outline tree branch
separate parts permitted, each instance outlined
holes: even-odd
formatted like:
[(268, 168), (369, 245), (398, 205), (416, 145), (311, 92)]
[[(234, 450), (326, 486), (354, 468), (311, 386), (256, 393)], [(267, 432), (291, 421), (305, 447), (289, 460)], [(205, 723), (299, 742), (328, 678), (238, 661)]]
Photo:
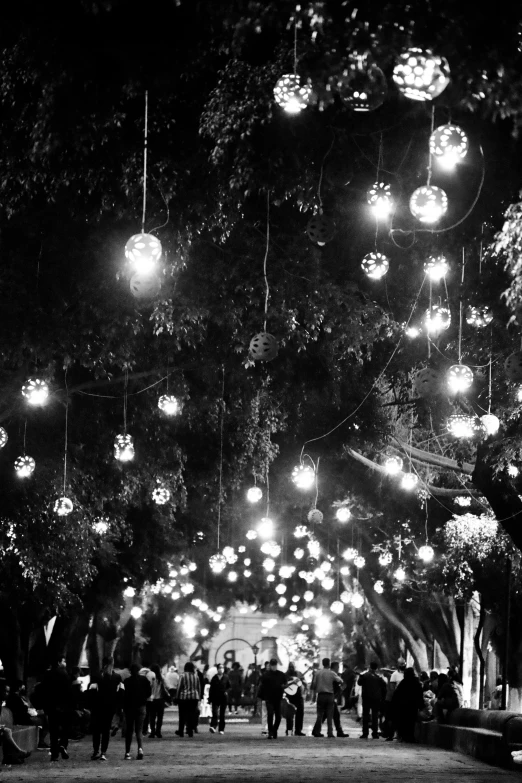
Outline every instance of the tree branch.
[(418, 460), (424, 463), (471, 475), (475, 467), (469, 463), (464, 463), (460, 464), (449, 458), (422, 450), (402, 442), (396, 439), (399, 448), (413, 458)]

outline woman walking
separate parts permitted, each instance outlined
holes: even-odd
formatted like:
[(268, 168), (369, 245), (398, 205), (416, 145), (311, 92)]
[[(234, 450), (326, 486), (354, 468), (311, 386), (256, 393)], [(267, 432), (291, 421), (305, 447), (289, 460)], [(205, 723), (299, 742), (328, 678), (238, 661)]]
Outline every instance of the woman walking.
[(414, 731), (418, 713), (424, 706), (422, 688), (421, 684), (412, 667), (405, 668), (403, 680), (397, 686), (392, 698), (392, 706), (399, 738), (406, 742), (415, 742)]
[(178, 686), (177, 695), (179, 711), (179, 728), (175, 733), (180, 737), (184, 736), (185, 728), (188, 737), (192, 737), (196, 728), (198, 713), (198, 704), (201, 697), (201, 688), (199, 678), (195, 672), (194, 665), (192, 662), (187, 662), (184, 667), (184, 671), (180, 678)]
[(166, 700), (170, 700), (170, 695), (165, 684), (160, 668), (158, 664), (153, 664), (150, 669), (156, 675), (156, 679), (152, 684), (152, 700), (150, 708), (150, 739), (155, 738), (161, 739), (162, 735), (161, 731), (162, 727)]

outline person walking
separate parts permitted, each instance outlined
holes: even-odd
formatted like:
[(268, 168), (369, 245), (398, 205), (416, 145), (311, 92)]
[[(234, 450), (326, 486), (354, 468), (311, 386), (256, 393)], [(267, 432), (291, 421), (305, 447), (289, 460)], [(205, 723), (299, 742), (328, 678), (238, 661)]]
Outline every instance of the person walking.
[(143, 736), (147, 736), (149, 732), (150, 716), (152, 705), (152, 694), (154, 686), (155, 676), (154, 672), (152, 670), (148, 661), (144, 660), (141, 668), (139, 672), (140, 676), (146, 676), (150, 683), (151, 687), (151, 694), (146, 705), (146, 713), (143, 725)]
[(152, 684), (152, 697), (149, 717), (150, 721), (150, 739), (156, 738), (161, 739), (162, 735), (161, 731), (162, 727), (166, 702), (170, 702), (170, 693), (167, 688), (162, 675), (158, 664), (152, 664), (151, 669), (155, 675), (155, 679)]
[(125, 680), (124, 689), (125, 740), (125, 760), (131, 760), (130, 753), (133, 735), (135, 734), (137, 742), (137, 760), (143, 759), (143, 725), (146, 714), (146, 706), (151, 694), (151, 687), (150, 680), (144, 675), (140, 675), (140, 668), (136, 663), (130, 666), (131, 675)]
[(231, 687), (229, 677), (224, 672), (224, 668), (223, 664), (219, 664), (215, 675), (211, 678), (208, 700), (212, 710), (212, 715), (210, 723), (210, 732), (214, 733), (218, 730), (220, 735), (224, 734), (226, 709), (228, 702), (228, 693)]
[(294, 663), (290, 662), (286, 673), (287, 683), (284, 692), (285, 699), (296, 709), (292, 712), (288, 712), (286, 734), (294, 733), (294, 736), (306, 736), (303, 731), (304, 711), (304, 688), (302, 676), (296, 671)]
[[(343, 701), (343, 694), (345, 686), (344, 680), (340, 674), (343, 681), (342, 685), (336, 682), (334, 684), (334, 701), (333, 722), (337, 737), (349, 737), (349, 734), (344, 732), (341, 724), (340, 711), (339, 705), (342, 705)], [(339, 675), (339, 662), (336, 661), (331, 663), (331, 669), (334, 673)], [(323, 721), (324, 721), (326, 716), (324, 716)]]
[(278, 663), (277, 658), (271, 658), (269, 664), (269, 669), (265, 671), (262, 677), (258, 692), (258, 698), (265, 701), (267, 713), (267, 719), (268, 739), (277, 739), (277, 733), (281, 720), (281, 703), (283, 696), (283, 691), (287, 681), (286, 675), (277, 669)]
[(197, 675), (193, 662), (185, 662), (184, 671), (180, 678), (178, 686), (177, 695), (179, 711), (179, 728), (175, 733), (180, 737), (184, 736), (185, 728), (188, 737), (192, 737), (196, 728), (198, 713), (198, 704), (201, 697), (201, 689), (199, 676)]
[(392, 702), (393, 712), (399, 738), (405, 742), (415, 742), (414, 734), (415, 724), (417, 720), (418, 712), (423, 709), (424, 705), (422, 689), (421, 684), (412, 667), (407, 667), (404, 672), (404, 676), (402, 680), (398, 685), (393, 695)]
[(330, 669), (330, 658), (322, 658), (322, 669), (316, 670), (312, 684), (312, 690), (316, 699), (317, 711), (317, 717), (312, 732), (313, 737), (322, 737), (321, 728), (323, 717), (323, 713), (326, 713), (328, 737), (334, 737), (333, 728), (334, 696), (334, 683), (338, 683), (341, 687), (343, 682), (340, 676)]
[(171, 702), (173, 702), (176, 697), (177, 689), (179, 682), (179, 675), (177, 669), (174, 665), (171, 665), (164, 679), (167, 688), (169, 692)]
[(87, 692), (90, 704), (91, 714), (91, 724), (93, 747), (92, 760), (106, 761), (106, 754), (108, 749), (114, 714), (120, 716), (123, 702), (123, 685), (121, 677), (113, 671), (114, 662), (112, 656), (103, 657), (101, 674), (96, 677), (92, 677)]
[(393, 696), (398, 685), (403, 679), (406, 666), (406, 662), (403, 658), (399, 658), (397, 662), (397, 670), (392, 673), (387, 684), (384, 707), (385, 719), (385, 733), (387, 741), (393, 741), (395, 734), (394, 710), (392, 704)]
[(230, 683), (230, 690), (228, 696), (229, 710), (231, 714), (234, 706), (236, 716), (238, 713), (238, 709), (241, 705), (241, 700), (244, 684), (244, 671), (241, 667), (239, 662), (235, 661), (232, 665), (232, 667), (228, 674), (228, 678)]
[(48, 722), (52, 762), (58, 762), (60, 757), (65, 760), (69, 759), (68, 746), (68, 734), (73, 700), (72, 685), (66, 667), (65, 657), (60, 656), (54, 663), (49, 671), (45, 674), (41, 684), (40, 692), (44, 711)]
[(362, 732), (361, 739), (368, 739), (369, 731), (370, 716), (371, 716), (372, 736), (375, 740), (379, 738), (379, 715), (382, 703), (386, 694), (386, 685), (383, 679), (378, 673), (378, 664), (374, 661), (370, 663), (370, 668), (364, 673), (360, 675), (358, 682), (361, 687), (362, 709)]

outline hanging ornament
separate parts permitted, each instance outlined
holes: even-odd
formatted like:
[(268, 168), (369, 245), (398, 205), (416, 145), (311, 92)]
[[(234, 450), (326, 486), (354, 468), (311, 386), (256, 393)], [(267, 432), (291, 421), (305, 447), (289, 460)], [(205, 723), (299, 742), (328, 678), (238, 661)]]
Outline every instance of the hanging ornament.
[(153, 299), (159, 295), (161, 287), (161, 281), (159, 276), (153, 273), (147, 274), (137, 272), (130, 278), (130, 290), (133, 296), (138, 299)]
[(8, 434), (4, 427), (0, 427), (0, 448), (4, 448), (7, 443), (8, 439)]
[(265, 571), (272, 572), (275, 567), (275, 562), (271, 557), (270, 559), (269, 557), (264, 559), (262, 565), (265, 570)]
[(482, 328), (490, 324), (493, 319), (493, 314), (488, 306), (484, 306), (478, 307), (469, 305), (467, 309), (466, 314), (466, 320), (468, 324), (477, 328)]
[(321, 524), (323, 521), (323, 513), (316, 508), (312, 508), (308, 513), (307, 517), (308, 521), (312, 524)]
[(491, 436), (496, 435), (498, 431), (500, 426), (500, 419), (495, 415), (490, 413), (481, 416), (480, 419), (482, 423), (485, 428), (487, 436)]
[(255, 486), (248, 489), (247, 494), (247, 500), (251, 503), (255, 503), (259, 502), (262, 498), (263, 492), (259, 487)]
[(291, 565), (282, 565), (279, 570), (279, 576), (282, 578), (286, 579), (290, 578), (295, 571), (296, 570), (295, 566)]
[(351, 603), (354, 608), (358, 609), (362, 607), (364, 603), (364, 597), (359, 593), (354, 593), (352, 597), (351, 598)]
[(172, 416), (177, 415), (180, 411), (181, 407), (179, 402), (176, 397), (172, 395), (167, 394), (165, 395), (161, 395), (158, 400), (158, 408), (164, 413), (168, 416)]
[(379, 594), (382, 594), (384, 591), (384, 584), (382, 580), (379, 580), (374, 583), (374, 591)]
[(449, 265), (444, 255), (440, 255), (438, 256), (431, 256), (424, 262), (424, 270), (427, 276), (434, 282), (439, 281), (445, 277), (449, 269)]
[(448, 207), (448, 199), (444, 190), (436, 186), (426, 185), (416, 189), (411, 196), (409, 204), (411, 213), (422, 223), (431, 224), (436, 222), (442, 218), (446, 212)]
[(294, 536), (297, 538), (301, 538), (306, 537), (309, 533), (308, 529), (307, 527), (303, 525), (298, 525), (294, 530)]
[(515, 465), (511, 464), (507, 466), (507, 472), (510, 477), (515, 478), (519, 475), (519, 468)]
[(391, 188), (389, 184), (376, 182), (368, 192), (367, 195), (367, 200), (377, 220), (378, 219), (384, 219), (388, 218), (393, 208), (393, 203), (391, 195)]
[(294, 467), (292, 474), (292, 482), (300, 489), (307, 490), (312, 488), (315, 483), (315, 470), (310, 466), (302, 463), (298, 466)]
[(152, 492), (152, 501), (158, 505), (165, 505), (169, 501), (170, 497), (170, 491), (164, 486), (157, 486)]
[(162, 254), (162, 248), (161, 243), (155, 236), (145, 233), (139, 233), (130, 237), (125, 246), (125, 256), (132, 266), (134, 272), (145, 275), (150, 275), (155, 269)]
[(435, 129), (430, 136), (430, 140), (429, 144), (430, 152), (443, 167), (451, 170), (467, 155), (469, 144), (467, 135), (460, 127), (450, 124), (446, 124)]
[(371, 252), (365, 255), (361, 263), (361, 267), (367, 276), (372, 279), (380, 279), (388, 272), (390, 261), (384, 254), (377, 252)]
[(354, 565), (358, 568), (363, 568), (365, 565), (365, 558), (360, 555), (358, 555), (353, 558)]
[(305, 550), (301, 548), (296, 548), (293, 553), (294, 557), (299, 560), (303, 558), (305, 553)]
[(14, 468), (16, 473), (18, 477), (22, 478), (26, 478), (30, 477), (33, 473), (35, 469), (35, 461), (32, 457), (26, 456), (20, 456), (15, 460), (14, 464)]
[(507, 377), (510, 382), (522, 382), (522, 352), (515, 352), (508, 356), (504, 364), (504, 369)]
[(222, 553), (226, 560), (228, 564), (232, 565), (237, 562), (238, 558), (237, 554), (235, 552), (234, 548), (230, 546), (223, 547)]
[(332, 86), (338, 93), (340, 98), (345, 105), (355, 111), (365, 112), (374, 110), (381, 106), (385, 99), (387, 91), (387, 85), (386, 78), (382, 70), (374, 63), (370, 59), (368, 55), (354, 54), (341, 73), (341, 74), (331, 79)]
[(314, 597), (314, 596), (313, 592), (310, 590), (306, 590), (303, 595), (303, 599), (308, 602), (312, 601)]
[(310, 539), (307, 546), (309, 553), (310, 557), (317, 559), (319, 556), (321, 551), (320, 542), (315, 539)]
[(434, 551), (432, 547), (428, 545), (424, 545), (419, 548), (418, 553), (419, 558), (424, 562), (427, 563), (432, 561), (434, 556)]
[(351, 513), (350, 509), (345, 506), (342, 506), (337, 509), (336, 513), (336, 517), (339, 522), (344, 523), (348, 521), (351, 517)]
[(283, 607), (287, 604), (287, 599), (283, 596), (278, 599), (278, 606), (282, 608)]
[(121, 462), (127, 462), (134, 459), (135, 453), (132, 436), (127, 434), (123, 435), (119, 435), (115, 438), (114, 445), (114, 455), (117, 460)]
[(400, 566), (395, 570), (394, 575), (395, 579), (399, 581), (404, 581), (406, 577), (406, 573), (405, 569), (401, 566)]
[(474, 421), (473, 417), (462, 413), (455, 413), (448, 418), (447, 427), (449, 433), (456, 438), (471, 438), (475, 435)]
[(73, 503), (69, 498), (65, 497), (60, 497), (55, 501), (54, 506), (54, 512), (59, 516), (66, 516), (70, 514), (73, 510)]
[(423, 398), (428, 398), (440, 394), (442, 391), (441, 377), (438, 371), (430, 367), (426, 367), (417, 372), (414, 379), (414, 387), (419, 396)]
[(321, 247), (332, 240), (335, 234), (335, 224), (332, 218), (327, 216), (320, 212), (313, 216), (307, 223), (306, 232), (310, 240)]
[(421, 333), (421, 329), (419, 327), (413, 326), (407, 326), (405, 329), (405, 335), (411, 339), (414, 339), (418, 337)]
[(418, 483), (418, 476), (414, 473), (409, 472), (404, 474), (401, 480), (401, 488), (407, 491), (411, 491), (411, 490), (415, 489)]
[(429, 334), (433, 334), (435, 335), (449, 328), (451, 321), (451, 314), (449, 308), (438, 305), (434, 305), (426, 311), (426, 327)]
[(46, 401), (49, 395), (49, 387), (46, 381), (39, 379), (30, 378), (22, 387), (22, 394), (30, 405), (36, 406), (43, 405)]
[(351, 593), (345, 590), (346, 591), (341, 592), (340, 596), (339, 597), (342, 602), (346, 605), (351, 603)]
[(348, 547), (342, 554), (343, 559), (347, 560), (348, 561), (353, 561), (358, 555), (358, 550), (352, 547)]
[(308, 84), (301, 85), (300, 77), (296, 74), (285, 74), (278, 79), (274, 88), (274, 97), (277, 104), (288, 114), (298, 114), (309, 105), (312, 95), (312, 89)]
[(462, 495), (464, 496), (458, 496), (454, 499), (454, 503), (459, 506), (462, 507), (469, 507), (471, 504), (471, 498), (470, 496), (466, 496)]
[(335, 584), (335, 580), (331, 577), (326, 577), (322, 580), (321, 584), (322, 588), (327, 591), (331, 590), (334, 586)]
[(251, 540), (255, 540), (258, 536), (258, 534), (256, 530), (251, 529), (247, 531), (246, 535), (247, 539)]
[(393, 80), (403, 94), (408, 98), (420, 101), (432, 100), (442, 93), (449, 83), (450, 79), (450, 69), (446, 58), (435, 55), (428, 49), (413, 47), (400, 54), (393, 71)]
[(265, 362), (273, 360), (278, 355), (278, 342), (274, 336), (266, 332), (260, 332), (251, 339), (249, 347), (249, 354), (252, 360)]
[(257, 527), (257, 531), (260, 537), (265, 538), (269, 538), (274, 535), (274, 524), (271, 518), (267, 517), (262, 517)]
[(222, 573), (226, 566), (226, 561), (225, 557), (221, 554), (213, 554), (209, 559), (209, 564), (211, 569), (214, 573), (218, 574)]
[(344, 611), (344, 605), (342, 601), (340, 600), (336, 600), (331, 603), (330, 609), (334, 614), (339, 615)]
[(457, 394), (466, 392), (471, 386), (473, 382), (473, 372), (467, 365), (457, 364), (451, 366), (448, 371), (447, 378), (447, 383), (450, 393)]
[(390, 565), (392, 561), (392, 554), (389, 552), (382, 552), (378, 559), (379, 564), (384, 567)]
[(388, 475), (395, 475), (399, 474), (402, 470), (403, 465), (403, 461), (401, 457), (394, 455), (392, 455), (385, 458), (384, 463), (384, 467)]

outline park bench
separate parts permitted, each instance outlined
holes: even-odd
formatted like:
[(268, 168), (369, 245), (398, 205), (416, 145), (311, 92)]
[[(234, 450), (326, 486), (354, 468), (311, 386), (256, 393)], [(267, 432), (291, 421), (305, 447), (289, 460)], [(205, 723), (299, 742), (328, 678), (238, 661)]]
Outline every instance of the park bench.
[(0, 712), (0, 725), (4, 725), (12, 730), (13, 738), (20, 748), (26, 751), (31, 751), (37, 750), (39, 734), (39, 727), (30, 725), (14, 725), (13, 720), (13, 715), (10, 709), (3, 706)]
[(515, 768), (511, 756), (511, 750), (522, 750), (522, 714), (504, 711), (492, 711), (461, 708), (451, 712), (443, 724), (435, 721), (417, 723), (417, 737), (420, 742), (450, 750), (455, 750), (492, 764), (509, 768)]

